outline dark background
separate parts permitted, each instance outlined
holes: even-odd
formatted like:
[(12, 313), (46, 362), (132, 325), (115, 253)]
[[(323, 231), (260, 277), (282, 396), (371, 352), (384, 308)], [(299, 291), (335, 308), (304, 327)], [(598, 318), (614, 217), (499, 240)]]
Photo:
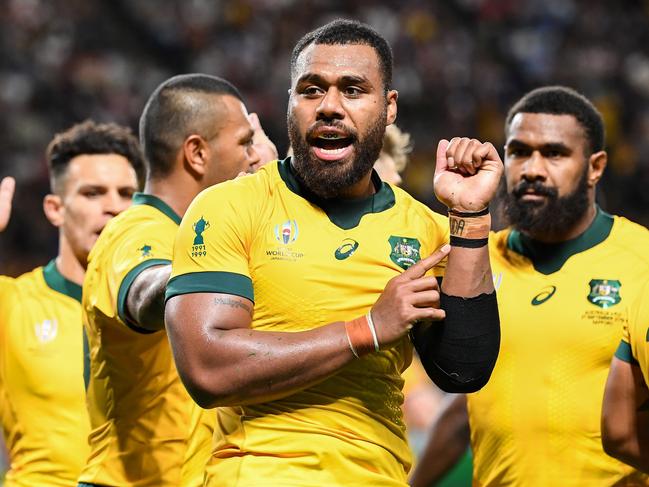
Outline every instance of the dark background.
[(503, 119), (509, 105), (529, 89), (546, 84), (565, 84), (578, 89), (594, 101), (605, 117), (610, 164), (600, 187), (600, 202), (606, 210), (649, 225), (649, 21), (649, 3), (640, 1), (516, 0), (376, 1), (354, 0), (246, 0), (0, 0), (0, 177), (13, 174), (19, 182), (11, 224), (0, 238), (0, 274), (16, 275), (46, 261), (56, 254), (57, 233), (42, 214), (41, 201), (48, 188), (44, 149), (54, 134), (85, 118), (123, 123), (136, 130), (138, 117), (151, 90), (165, 78), (184, 72), (203, 72), (228, 78), (243, 91), (249, 110), (258, 112), (265, 128), (283, 155), (287, 145), (285, 118), (290, 52), (295, 42), (309, 30), (337, 17), (355, 18), (370, 23), (390, 41), (395, 53), (394, 87), (400, 91), (398, 126), (412, 133), (415, 148), (404, 186), (421, 200), (433, 205), (432, 178), (435, 146), (439, 138), (463, 135), (490, 141), (500, 148), (503, 144)]

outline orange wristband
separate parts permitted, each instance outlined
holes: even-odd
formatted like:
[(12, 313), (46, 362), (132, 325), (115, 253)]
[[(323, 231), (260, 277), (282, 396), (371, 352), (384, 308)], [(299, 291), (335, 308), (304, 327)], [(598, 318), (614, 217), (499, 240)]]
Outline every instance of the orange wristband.
[(451, 213), (449, 215), (450, 235), (454, 237), (458, 237), (466, 239), (482, 239), (488, 237), (491, 226), (491, 217), (489, 213), (478, 216), (462, 216)]
[(348, 322), (345, 322), (345, 328), (350, 348), (354, 355), (359, 358), (360, 357), (375, 350), (375, 344), (374, 335), (366, 316), (363, 316)]

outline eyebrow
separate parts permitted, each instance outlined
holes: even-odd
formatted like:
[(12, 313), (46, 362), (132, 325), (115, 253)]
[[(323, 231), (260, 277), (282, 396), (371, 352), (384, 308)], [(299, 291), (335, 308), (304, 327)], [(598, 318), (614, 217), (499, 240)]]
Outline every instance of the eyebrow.
[[(358, 84), (364, 84), (369, 82), (368, 78), (364, 76), (348, 75), (343, 75), (337, 79), (337, 84), (347, 85)], [(318, 74), (314, 73), (306, 73), (297, 80), (297, 84), (308, 82), (320, 85), (323, 84), (328, 84), (328, 82), (325, 78)]]
[[(550, 142), (541, 145), (538, 148), (545, 151), (555, 151), (563, 153), (569, 153), (573, 151), (566, 145), (560, 142)], [(534, 146), (523, 142), (517, 139), (513, 139), (506, 144), (506, 148), (512, 147), (517, 148), (533, 148)]]
[(252, 128), (248, 128), (246, 132), (242, 134), (239, 140), (242, 142), (254, 138), (254, 131)]

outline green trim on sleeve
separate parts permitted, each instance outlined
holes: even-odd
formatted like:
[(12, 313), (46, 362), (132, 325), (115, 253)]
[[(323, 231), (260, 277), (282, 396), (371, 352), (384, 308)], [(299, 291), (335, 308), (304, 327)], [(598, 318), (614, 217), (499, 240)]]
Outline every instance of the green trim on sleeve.
[(175, 296), (179, 295), (204, 292), (230, 294), (240, 296), (248, 299), (254, 303), (254, 294), (252, 280), (247, 276), (236, 273), (227, 272), (206, 271), (185, 274), (173, 277), (167, 285), (165, 301)]
[(615, 353), (615, 357), (625, 362), (630, 363), (634, 365), (639, 365), (639, 362), (633, 357), (632, 350), (630, 344), (623, 340), (622, 340), (619, 345)]
[(166, 265), (171, 263), (171, 261), (167, 259), (149, 259), (139, 264), (129, 271), (123, 279), (119, 288), (117, 300), (117, 309), (119, 318), (131, 329), (139, 333), (146, 334), (155, 333), (156, 331), (143, 328), (138, 326), (128, 319), (126, 313), (126, 299), (131, 285), (140, 273), (150, 267), (160, 265)]

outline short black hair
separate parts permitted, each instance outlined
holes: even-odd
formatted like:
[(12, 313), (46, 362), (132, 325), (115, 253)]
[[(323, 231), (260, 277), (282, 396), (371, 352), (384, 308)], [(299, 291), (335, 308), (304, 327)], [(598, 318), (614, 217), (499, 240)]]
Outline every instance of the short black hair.
[(605, 131), (602, 116), (590, 100), (572, 88), (561, 86), (548, 86), (532, 90), (515, 103), (509, 111), (505, 123), (505, 132), (508, 133), (513, 117), (519, 113), (541, 113), (559, 115), (573, 115), (584, 130), (591, 154), (604, 149)]
[(66, 130), (55, 135), (46, 150), (46, 156), (50, 177), (51, 192), (60, 192), (60, 184), (67, 170), (70, 161), (74, 158), (81, 155), (112, 154), (117, 154), (126, 158), (134, 169), (141, 185), (144, 179), (145, 162), (138, 141), (129, 128), (113, 123), (97, 123), (91, 120), (86, 121), (76, 124)]
[(293, 49), (290, 62), (291, 75), (294, 74), (298, 57), (305, 48), (312, 44), (336, 45), (357, 44), (367, 45), (375, 49), (380, 62), (381, 72), (385, 91), (389, 90), (392, 84), (393, 58), (392, 49), (386, 40), (369, 25), (353, 20), (337, 19), (308, 33), (299, 40)]
[(205, 115), (212, 114), (213, 107), (201, 101), (196, 101), (193, 97), (198, 94), (217, 95), (229, 95), (244, 101), (238, 89), (225, 79), (205, 74), (193, 73), (175, 76), (165, 81), (157, 87), (148, 99), (140, 119), (140, 140), (146, 159), (148, 172), (147, 177), (154, 179), (167, 176), (172, 170), (176, 154), (186, 137), (192, 133), (197, 133), (208, 138), (208, 134), (202, 134), (201, 126)]

